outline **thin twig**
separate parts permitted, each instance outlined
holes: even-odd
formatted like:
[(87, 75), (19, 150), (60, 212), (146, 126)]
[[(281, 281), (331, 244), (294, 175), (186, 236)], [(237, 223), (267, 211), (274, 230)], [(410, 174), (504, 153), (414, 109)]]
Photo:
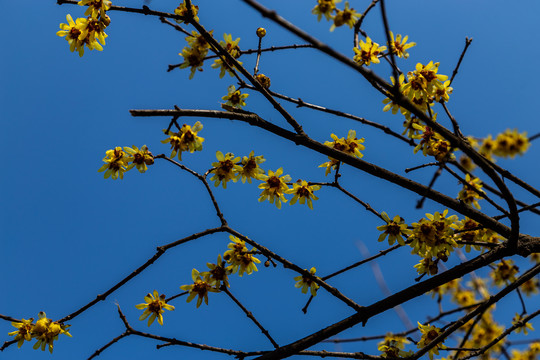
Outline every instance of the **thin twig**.
[(275, 341), (270, 335), (268, 331), (259, 323), (252, 313), (248, 310), (243, 305), (230, 291), (227, 287), (227, 286), (224, 285), (219, 288), (224, 292), (239, 306), (249, 319), (253, 321), (253, 322), (269, 340), (275, 348), (279, 348), (279, 346)]
[(465, 45), (463, 50), (461, 54), (457, 64), (453, 72), (450, 80), (450, 84), (452, 83), (454, 79), (458, 72), (460, 66), (465, 54), (473, 39), (471, 38), (466, 37), (465, 40)]
[(96, 357), (97, 357), (105, 350), (109, 347), (123, 338), (128, 336), (131, 335), (131, 331), (127, 330), (125, 332), (118, 336), (114, 338), (106, 344), (100, 348), (95, 351), (87, 360), (90, 360)]
[(362, 14), (358, 21), (355, 23), (354, 28), (354, 34), (353, 47), (358, 47), (358, 33), (360, 32), (365, 37), (367, 37), (367, 34), (361, 30), (361, 26), (365, 18), (369, 12), (376, 4), (379, 0), (373, 0), (370, 4)]
[[(441, 175), (443, 166), (441, 165), (434, 174), (428, 186), (428, 189), (432, 189), (432, 188), (436, 181), (439, 176)], [(416, 205), (416, 209), (421, 209), (426, 198), (427, 198), (426, 194), (424, 194), (418, 201)]]
[(224, 217), (223, 213), (222, 213), (211, 189), (205, 176), (202, 175), (190, 169), (184, 165), (179, 163), (163, 154), (161, 154), (154, 157), (156, 159), (164, 159), (171, 163), (188, 172), (199, 179), (204, 185), (210, 197), (216, 212), (216, 214), (220, 220), (223, 226), (227, 225), (227, 222)]

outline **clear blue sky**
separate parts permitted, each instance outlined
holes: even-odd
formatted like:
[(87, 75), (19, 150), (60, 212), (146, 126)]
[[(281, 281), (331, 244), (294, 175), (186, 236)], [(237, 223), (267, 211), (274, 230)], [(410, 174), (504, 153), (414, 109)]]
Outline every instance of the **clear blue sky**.
[[(121, 181), (106, 180), (97, 171), (108, 148), (146, 144), (154, 154), (169, 153), (169, 146), (160, 143), (168, 118), (132, 118), (128, 109), (194, 108), (217, 109), (233, 78), (220, 79), (209, 63), (189, 81), (189, 70), (166, 71), (168, 64), (179, 63), (185, 36), (154, 17), (113, 12), (104, 52), (87, 51), (82, 58), (70, 52), (67, 42), (54, 34), (69, 12), (74, 18), (83, 16), (84, 8), (72, 5), (57, 6), (55, 0), (0, 1), (0, 21), (4, 33), (0, 63), (0, 144), (2, 155), (0, 229), (0, 277), (3, 289), (0, 299), (0, 314), (20, 318), (36, 317), (42, 309), (54, 320), (71, 313), (123, 278), (153, 255), (156, 247), (219, 224), (203, 186), (190, 175), (160, 160), (143, 175), (133, 170)], [(540, 94), (536, 78), (540, 50), (537, 44), (539, 4), (531, 0), (516, 4), (503, 1), (393, 1), (387, 1), (390, 28), (416, 42), (409, 59), (400, 63), (401, 70), (413, 69), (417, 62), (440, 61), (440, 73), (451, 75), (467, 36), (475, 38), (457, 76), (449, 106), (465, 134), (481, 137), (515, 127), (532, 135), (540, 130), (536, 108)], [(169, 250), (161, 259), (110, 297), (71, 321), (72, 338), (63, 337), (55, 344), (54, 359), (82, 359), (124, 330), (114, 304), (118, 302), (135, 328), (169, 337), (242, 350), (271, 349), (269, 342), (225, 294), (210, 294), (210, 306), (186, 304), (183, 297), (172, 302), (177, 310), (165, 314), (165, 326), (137, 321), (140, 311), (134, 308), (154, 288), (170, 296), (180, 292), (179, 286), (191, 283), (191, 268), (202, 270), (227, 248), (228, 236), (219, 234)], [(306, 269), (315, 266), (321, 277), (363, 258), (357, 246), (362, 242), (372, 254), (386, 247), (377, 240), (379, 220), (334, 189), (319, 190), (314, 212), (305, 206), (285, 204), (280, 211), (268, 203), (258, 203), (258, 186), (238, 183), (213, 190), (230, 226)], [(349, 112), (400, 130), (403, 118), (382, 112), (382, 98), (360, 75), (309, 49), (262, 54), (260, 71), (271, 77), (272, 90), (313, 103)], [(286, 344), (350, 315), (351, 310), (321, 290), (305, 316), (300, 310), (309, 297), (293, 287), (295, 273), (282, 268), (263, 268), (255, 275), (231, 278), (231, 290), (282, 345)], [(265, 170), (281, 168), (295, 180), (330, 181), (318, 167), (327, 158), (247, 125), (227, 120), (186, 118), (181, 123), (203, 122), (204, 151), (183, 156), (183, 164), (201, 173), (210, 168), (217, 150), (246, 156), (251, 150), (266, 157)], [(364, 159), (404, 175), (404, 169), (432, 160), (412, 153), (412, 148), (361, 124), (283, 103), (315, 140), (326, 141), (332, 132), (342, 137), (352, 128), (365, 140)], [(241, 38), (240, 49), (256, 48), (255, 28), (262, 26), (268, 30), (263, 47), (303, 43), (261, 17), (241, 1), (200, 0), (200, 22), (220, 39), (225, 32)], [(418, 196), (395, 186), (344, 167), (342, 185), (379, 211), (402, 215), (409, 224), (429, 212), (445, 210), (428, 200), (423, 211), (413, 209)], [(311, 14), (315, 1), (262, 1), (294, 23), (352, 57), (352, 33), (347, 27), (329, 33), (329, 23)], [(177, 346), (155, 350), (156, 341), (128, 337), (102, 354), (99, 359), (140, 358), (148, 357), (214, 359), (228, 357)], [(369, 265), (333, 279), (330, 283), (363, 306), (383, 298)], [(379, 261), (389, 288), (395, 293), (414, 282), (416, 258), (403, 248)], [(499, 163), (538, 187), (538, 145), (534, 143), (525, 157)], [(341, 336), (364, 336), (405, 329), (393, 311), (371, 319), (366, 329), (358, 325)], [(403, 306), (414, 324), (437, 312), (436, 305), (425, 295)], [(258, 94), (251, 94), (246, 109), (286, 127), (285, 121)], [(5, 359), (50, 358), (27, 343), (19, 351), (14, 345), (0, 354)], [(379, 8), (374, 9), (362, 26), (378, 43), (384, 43)], [(318, 349), (376, 352), (373, 342), (340, 346), (328, 345)], [(455, 180), (444, 177), (434, 187), (456, 197), (459, 188)], [(178, 3), (170, 0), (152, 0), (151, 9), (172, 12)], [(537, 218), (522, 215), (522, 232), (535, 234)], [(417, 181), (429, 182), (433, 169), (424, 169), (409, 175)], [(9, 340), (10, 322), (0, 320), (0, 342)], [(502, 302), (512, 316), (518, 310), (515, 295)], [(391, 72), (384, 63), (371, 67), (387, 79)], [(112, 1), (117, 5), (142, 7), (143, 1)], [(362, 12), (370, 1), (353, 0), (351, 6)], [(255, 55), (241, 57), (248, 70), (253, 70)], [(529, 299), (530, 309), (538, 309), (538, 299)]]

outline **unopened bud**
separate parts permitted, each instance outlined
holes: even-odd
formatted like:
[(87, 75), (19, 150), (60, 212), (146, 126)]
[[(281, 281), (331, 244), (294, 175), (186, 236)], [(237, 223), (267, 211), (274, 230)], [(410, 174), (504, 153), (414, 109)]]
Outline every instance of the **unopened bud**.
[(266, 29), (265, 28), (259, 27), (256, 31), (257, 36), (260, 38), (261, 38), (265, 37), (266, 33)]

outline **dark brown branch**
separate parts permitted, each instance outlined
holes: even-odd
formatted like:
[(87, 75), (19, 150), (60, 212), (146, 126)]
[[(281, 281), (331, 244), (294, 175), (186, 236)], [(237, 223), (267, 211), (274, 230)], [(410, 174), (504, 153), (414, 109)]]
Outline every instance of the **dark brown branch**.
[[(312, 44), (318, 49), (361, 74), (371, 85), (383, 94), (387, 96), (395, 103), (409, 111), (434, 130), (450, 142), (451, 146), (459, 148), (467, 155), (488, 175), (501, 191), (510, 211), (511, 233), (508, 237), (511, 244), (515, 247), (519, 237), (519, 218), (517, 212), (517, 207), (512, 194), (497, 173), (503, 174), (500, 167), (496, 167), (471, 147), (469, 143), (458, 137), (440, 124), (434, 121), (415, 105), (405, 96), (398, 91), (390, 84), (381, 78), (368, 68), (359, 65), (353, 60), (341, 53), (336, 51), (328, 46), (292, 24), (280, 16), (274, 11), (269, 10), (254, 0), (243, 0), (243, 2), (255, 9), (264, 17), (268, 18), (305, 41)], [(512, 176), (509, 172), (505, 172)], [(534, 189), (539, 194), (538, 190)]]
[(172, 116), (176, 114), (183, 116), (192, 116), (214, 118), (220, 118), (243, 121), (253, 126), (257, 126), (290, 141), (341, 161), (349, 165), (421, 195), (425, 195), (429, 198), (466, 216), (480, 223), (507, 238), (510, 236), (510, 229), (505, 225), (494, 220), (490, 217), (454, 199), (418, 183), (394, 173), (386, 169), (367, 162), (327, 146), (321, 143), (309, 138), (301, 136), (262, 119), (258, 115), (246, 111), (238, 110), (231, 112), (212, 110), (201, 110), (184, 109), (180, 110), (130, 110), (131, 116)]
[[(269, 91), (272, 96), (285, 100), (292, 103), (297, 104), (297, 107), (304, 107), (323, 112), (332, 114), (341, 117), (346, 118), (357, 121), (361, 123), (381, 130), (386, 134), (390, 135), (398, 139), (403, 141), (411, 146), (417, 146), (413, 139), (410, 139), (392, 130), (388, 127), (361, 117), (319, 105), (309, 103), (299, 98), (294, 98), (281, 94), (277, 93), (273, 91)], [(249, 85), (244, 85), (244, 87), (255, 90), (255, 88)]]
[[(163, 12), (151, 10), (145, 5), (142, 9), (118, 6), (112, 5), (108, 11), (119, 11), (131, 13), (137, 13), (147, 15), (157, 16), (159, 17), (168, 18), (185, 21), (187, 19), (184, 17), (179, 15)], [(64, 4), (70, 4), (77, 5), (79, 1), (75, 0), (57, 0), (57, 4), (61, 5)]]

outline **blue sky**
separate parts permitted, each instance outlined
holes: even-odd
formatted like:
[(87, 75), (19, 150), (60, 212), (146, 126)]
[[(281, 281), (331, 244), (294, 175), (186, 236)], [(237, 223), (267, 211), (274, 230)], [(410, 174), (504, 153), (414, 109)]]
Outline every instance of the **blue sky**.
[[(220, 101), (235, 80), (227, 75), (222, 80), (209, 63), (189, 81), (189, 70), (166, 71), (168, 64), (179, 64), (185, 36), (153, 17), (112, 12), (105, 51), (87, 51), (82, 58), (70, 52), (67, 42), (55, 34), (66, 15), (83, 16), (83, 7), (36, 0), (0, 2), (0, 22), (4, 29), (0, 95), (1, 117), (0, 145), (3, 155), (0, 270), (4, 291), (0, 301), (0, 314), (20, 318), (36, 317), (42, 309), (54, 320), (71, 313), (133, 271), (154, 254), (156, 247), (220, 224), (203, 186), (195, 178), (160, 160), (143, 175), (131, 170), (122, 181), (105, 180), (97, 171), (108, 148), (146, 144), (154, 154), (169, 154), (169, 147), (161, 143), (168, 118), (132, 118), (127, 110), (185, 108), (220, 109)], [(407, 34), (416, 44), (408, 60), (399, 62), (402, 70), (410, 70), (418, 62), (440, 61), (440, 73), (451, 75), (467, 36), (474, 39), (456, 78), (449, 106), (465, 134), (481, 137), (513, 128), (533, 134), (539, 132), (536, 105), (540, 94), (535, 79), (539, 51), (536, 42), (540, 4), (529, 0), (516, 5), (501, 1), (387, 1), (390, 26), (394, 33)], [(191, 283), (191, 268), (203, 269), (227, 248), (228, 236), (218, 234), (172, 249), (141, 274), (105, 300), (71, 321), (73, 338), (62, 338), (55, 345), (55, 359), (83, 359), (124, 330), (114, 304), (119, 303), (134, 328), (192, 342), (246, 350), (271, 349), (269, 342), (224, 294), (210, 294), (210, 306), (196, 307), (182, 298), (173, 301), (176, 311), (165, 314), (165, 326), (146, 327), (134, 305), (142, 302), (145, 294), (155, 289), (170, 296), (180, 292), (179, 286)], [(259, 203), (257, 185), (237, 183), (213, 191), (230, 226), (302, 267), (315, 267), (322, 276), (362, 259), (358, 244), (363, 243), (372, 254), (386, 247), (377, 241), (379, 220), (333, 188), (321, 189), (313, 212), (305, 206), (285, 204), (280, 211), (268, 203)], [(360, 75), (310, 49), (263, 53), (259, 70), (271, 77), (273, 91), (361, 116), (401, 131), (402, 118), (383, 112), (382, 98)], [(300, 311), (308, 297), (294, 288), (294, 272), (281, 268), (263, 268), (256, 274), (231, 279), (231, 290), (282, 345), (286, 344), (352, 314), (350, 309), (321, 290), (306, 316)], [(192, 125), (199, 119), (203, 124), (204, 151), (183, 156), (183, 164), (202, 173), (210, 168), (217, 150), (246, 156), (252, 150), (268, 159), (262, 167), (272, 171), (280, 167), (295, 180), (330, 181), (318, 167), (327, 158), (248, 125), (227, 120), (186, 118), (179, 121)], [(334, 133), (342, 138), (350, 128), (366, 139), (364, 159), (404, 175), (404, 169), (430, 161), (403, 144), (359, 123), (281, 102), (314, 139), (324, 142)], [(256, 27), (268, 28), (262, 47), (303, 43), (261, 17), (242, 2), (200, 0), (200, 22), (220, 39), (225, 32), (241, 38), (240, 49), (257, 48)], [(344, 166), (341, 184), (379, 211), (402, 215), (408, 223), (421, 219), (424, 213), (445, 210), (428, 200), (423, 210), (413, 209), (419, 196)], [(261, 1), (291, 21), (352, 58), (352, 32), (346, 27), (329, 32), (329, 23), (311, 14), (315, 1)], [(100, 355), (101, 359), (118, 359), (120, 354), (136, 358), (155, 356), (166, 359), (182, 356), (203, 359), (227, 357), (173, 346), (155, 351), (156, 341), (128, 337)], [(383, 297), (368, 265), (332, 279), (331, 284), (359, 303), (367, 306)], [(414, 282), (416, 258), (403, 248), (379, 261), (389, 288), (395, 293)], [(350, 329), (341, 336), (362, 336), (405, 330), (393, 311), (370, 319), (369, 326)], [(526, 156), (498, 163), (538, 187), (538, 166), (530, 166), (540, 154), (534, 142)], [(403, 306), (414, 324), (437, 312), (436, 304), (425, 295)], [(287, 125), (259, 94), (251, 94), (246, 109), (280, 125)], [(13, 345), (1, 354), (7, 359), (33, 359), (50, 356), (26, 344), (19, 350)], [(363, 29), (381, 44), (385, 42), (378, 7), (364, 21)], [(336, 346), (329, 344), (319, 349), (376, 352), (373, 343)], [(459, 188), (454, 179), (443, 176), (434, 188), (456, 197)], [(166, 0), (152, 0), (151, 9), (172, 12), (178, 3)], [(522, 215), (522, 232), (535, 234), (536, 217)], [(415, 181), (428, 182), (434, 170), (425, 169), (409, 174)], [(500, 306), (514, 314), (518, 298), (510, 296)], [(387, 79), (391, 72), (386, 63), (371, 68)], [(255, 55), (241, 56), (247, 70), (253, 70)], [(370, 1), (350, 1), (351, 6), (362, 12)], [(114, 1), (117, 5), (142, 7), (143, 1)], [(7, 341), (11, 323), (2, 320), (0, 330)], [(531, 309), (538, 309), (538, 299), (528, 299)]]

